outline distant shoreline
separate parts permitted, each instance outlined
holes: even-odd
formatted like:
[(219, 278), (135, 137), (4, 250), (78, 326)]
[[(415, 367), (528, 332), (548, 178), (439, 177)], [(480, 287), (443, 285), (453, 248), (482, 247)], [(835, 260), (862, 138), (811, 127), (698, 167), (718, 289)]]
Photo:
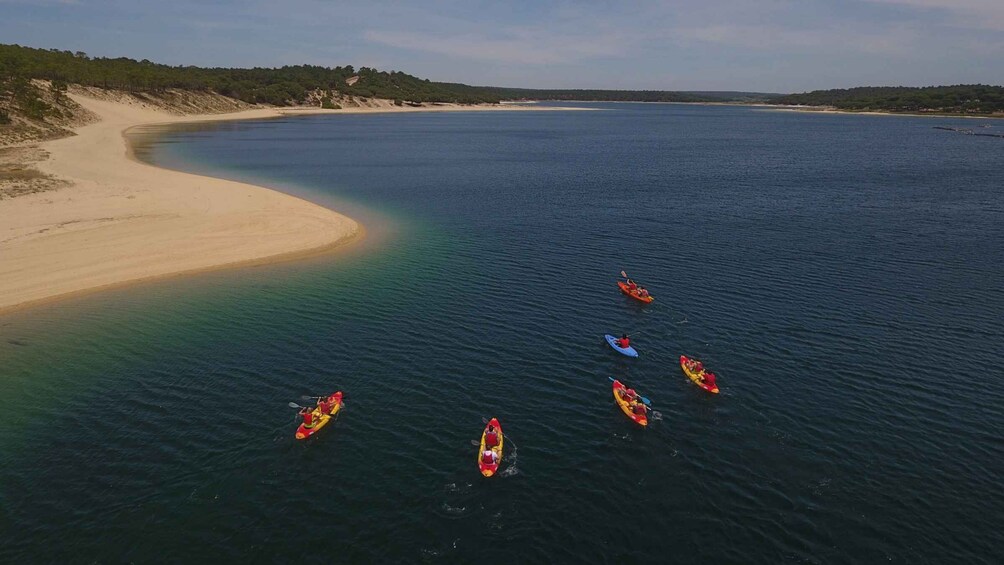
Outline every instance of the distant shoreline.
[(674, 101), (638, 101), (618, 100), (612, 101), (590, 100), (529, 100), (527, 101), (504, 101), (503, 104), (538, 104), (544, 102), (550, 103), (637, 104), (658, 104), (681, 105), (713, 106), (751, 107), (777, 111), (792, 111), (809, 113), (832, 114), (890, 116), (929, 117), (979, 119), (1004, 119), (1004, 114), (967, 114), (934, 112), (928, 113), (881, 111), (863, 111), (841, 110), (834, 107), (781, 105), (758, 102), (720, 102), (712, 101), (696, 102)]

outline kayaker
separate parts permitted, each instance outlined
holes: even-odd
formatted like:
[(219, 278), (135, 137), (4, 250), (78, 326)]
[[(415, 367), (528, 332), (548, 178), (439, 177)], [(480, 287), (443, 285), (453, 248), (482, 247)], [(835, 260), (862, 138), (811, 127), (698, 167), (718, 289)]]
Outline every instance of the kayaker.
[(498, 435), (493, 426), (489, 425), (488, 429), (485, 435), (485, 444), (487, 448), (492, 448), (498, 445)]
[(644, 415), (646, 412), (646, 406), (642, 403), (638, 402), (633, 405), (632, 410), (635, 415)]
[(709, 388), (715, 388), (716, 386), (715, 375), (712, 373), (704, 373), (702, 376), (702, 380), (703, 384)]
[(625, 390), (625, 396), (629, 402), (635, 402), (638, 400), (638, 396), (635, 390), (629, 388)]
[(322, 398), (318, 400), (318, 407), (321, 413), (326, 415), (330, 414), (332, 408), (332, 404), (329, 398)]
[(628, 278), (627, 281), (627, 285), (629, 290), (633, 292), (637, 290), (638, 286), (632, 279)]
[(487, 464), (493, 464), (497, 463), (497, 455), (494, 450), (486, 449), (482, 454), (482, 463)]
[(307, 407), (303, 407), (299, 413), (303, 419), (303, 427), (309, 429), (313, 427), (313, 411)]
[(621, 338), (617, 340), (618, 347), (625, 349), (630, 346), (630, 340), (627, 334), (622, 334)]
[(638, 296), (641, 297), (647, 297), (649, 296), (649, 292), (644, 288), (646, 287), (640, 287), (638, 291)]

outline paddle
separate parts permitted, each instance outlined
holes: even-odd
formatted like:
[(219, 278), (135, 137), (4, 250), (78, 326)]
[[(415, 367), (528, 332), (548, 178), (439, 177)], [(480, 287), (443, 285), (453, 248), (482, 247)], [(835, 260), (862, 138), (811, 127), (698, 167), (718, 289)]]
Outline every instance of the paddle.
[[(651, 401), (647, 398), (643, 396), (639, 395), (639, 399), (647, 406), (651, 406)], [(608, 377), (608, 379), (612, 382), (616, 381), (617, 380), (612, 377)]]

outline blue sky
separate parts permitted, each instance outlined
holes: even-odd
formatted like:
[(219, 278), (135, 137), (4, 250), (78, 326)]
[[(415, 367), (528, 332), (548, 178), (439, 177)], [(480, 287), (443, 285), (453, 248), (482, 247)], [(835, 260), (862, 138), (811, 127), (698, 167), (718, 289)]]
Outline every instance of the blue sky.
[(463, 1), (411, 2), (291, 0), (280, 2), (214, 0), (0, 0), (0, 42), (87, 52), (94, 56), (125, 56), (170, 64), (217, 66), (276, 66), (286, 64), (354, 65), (404, 71), (424, 78), (470, 84), (548, 88), (601, 88), (691, 90), (741, 90), (783, 92), (867, 85), (918, 85), (972, 83), (1004, 84), (1004, 0), (732, 0), (601, 2)]

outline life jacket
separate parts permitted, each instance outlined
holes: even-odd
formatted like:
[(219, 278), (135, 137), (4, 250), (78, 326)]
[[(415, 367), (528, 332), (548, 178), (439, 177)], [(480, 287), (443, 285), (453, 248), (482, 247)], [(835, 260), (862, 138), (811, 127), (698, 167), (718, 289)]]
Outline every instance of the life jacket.
[(716, 385), (715, 380), (715, 375), (712, 373), (706, 373), (703, 377), (704, 381), (704, 384), (710, 387), (714, 387)]
[(302, 414), (303, 418), (303, 425), (305, 428), (309, 428), (313, 426), (313, 412), (306, 412)]
[(482, 453), (482, 462), (486, 464), (494, 464), (495, 460), (492, 451), (487, 451)]
[(318, 406), (322, 414), (330, 414), (332, 407), (331, 403), (325, 400), (319, 403)]
[(633, 410), (634, 414), (639, 415), (645, 414), (645, 408), (643, 404), (639, 403), (633, 407)]
[(620, 338), (618, 341), (618, 346), (622, 348), (626, 348), (629, 347), (630, 343), (630, 339), (628, 338)]
[(495, 447), (498, 443), (498, 436), (496, 432), (488, 432), (485, 436), (485, 442), (486, 446), (491, 447)]

